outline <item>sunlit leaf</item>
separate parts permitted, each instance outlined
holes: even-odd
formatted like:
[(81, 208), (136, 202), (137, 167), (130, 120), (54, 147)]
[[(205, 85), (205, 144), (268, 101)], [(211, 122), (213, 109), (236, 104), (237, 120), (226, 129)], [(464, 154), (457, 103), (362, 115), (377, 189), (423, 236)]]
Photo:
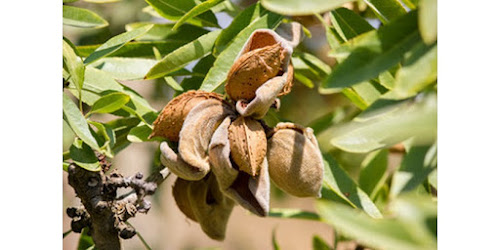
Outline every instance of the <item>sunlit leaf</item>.
[(90, 66), (99, 69), (107, 73), (114, 78), (120, 80), (134, 80), (143, 79), (146, 74), (156, 63), (156, 61), (151, 59), (138, 58), (118, 57), (106, 57), (108, 58), (103, 58), (88, 65)]
[(338, 164), (331, 156), (325, 154), (325, 168), (322, 192), (322, 198), (335, 201), (342, 201), (342, 203), (347, 204), (355, 208), (361, 209), (367, 213), (370, 216), (374, 218), (381, 218), (382, 216), (380, 212), (373, 202), (372, 202), (367, 194), (363, 192), (342, 168)]
[(378, 191), (386, 181), (387, 177), (386, 171), (388, 166), (388, 150), (384, 149), (379, 151), (373, 152), (367, 155), (361, 166), (361, 170), (359, 180), (359, 184), (360, 188), (364, 190), (373, 200)]
[(116, 51), (132, 40), (144, 34), (154, 26), (152, 25), (148, 25), (115, 36), (108, 40), (93, 52), (84, 60), (84, 64), (88, 64), (97, 60), (103, 57), (107, 56)]
[(318, 220), (320, 220), (319, 219), (318, 215), (312, 212), (304, 211), (303, 211), (299, 209), (276, 208), (271, 208), (268, 215), (270, 217), (284, 218), (297, 219)]
[(93, 246), (95, 246), (92, 238), (89, 234), (88, 236), (88, 227), (84, 228), (80, 235), (80, 237), (78, 243), (77, 250), (85, 250), (92, 249)]
[[(193, 8), (197, 5), (194, 0), (145, 0), (149, 5), (153, 7), (156, 12), (163, 17), (169, 20), (176, 21), (180, 19)], [(210, 11), (201, 14), (193, 18), (188, 20), (189, 23), (199, 26), (219, 27), (217, 20), (214, 14)]]
[(119, 2), (122, 0), (83, 0), (83, 1), (92, 3), (96, 3), (100, 4), (105, 3), (110, 3)]
[(132, 142), (141, 142), (148, 141), (148, 138), (152, 131), (152, 129), (148, 126), (145, 124), (139, 124), (138, 126), (131, 129), (127, 137), (128, 140)]
[(420, 0), (419, 5), (420, 5), (419, 18), (419, 30), (424, 42), (427, 44), (433, 44), (437, 39), (437, 0)]
[(162, 60), (152, 67), (145, 77), (147, 79), (153, 79), (158, 78), (164, 76), (169, 73), (184, 67), (190, 62), (203, 57), (210, 54), (216, 38), (220, 34), (220, 30), (216, 30), (209, 33), (200, 37), (192, 42), (187, 44), (180, 48), (165, 56)]
[[(404, 218), (396, 217), (396, 219), (377, 219), (371, 218), (367, 215), (341, 204), (322, 200), (317, 201), (317, 210), (323, 221), (333, 226), (336, 230), (368, 247), (376, 249), (399, 250), (409, 250), (432, 249), (437, 249), (436, 242), (426, 231), (427, 228), (420, 224), (412, 223), (407, 223)], [(405, 210), (408, 212), (413, 210)]]
[(319, 138), (320, 144), (324, 150), (329, 150), (329, 143), (334, 146), (349, 152), (366, 153), (378, 149), (387, 147), (413, 137), (422, 145), (430, 144), (436, 139), (437, 113), (437, 100), (435, 94), (428, 94), (417, 98), (399, 102), (391, 100), (380, 99), (369, 108), (359, 115), (352, 121), (342, 125), (334, 126), (324, 131)]
[(162, 24), (147, 22), (137, 22), (125, 25), (126, 30), (129, 31), (152, 24), (153, 26), (149, 31), (134, 40), (141, 41), (163, 41), (178, 42), (184, 44), (188, 43), (201, 36), (209, 32), (209, 31), (203, 28), (189, 24), (185, 24), (179, 27), (175, 30), (173, 29), (174, 25), (173, 23)]
[(406, 11), (401, 3), (397, 0), (364, 0), (365, 3), (370, 7), (383, 23), (386, 23), (406, 14)]
[(209, 71), (202, 84), (200, 90), (211, 92), (218, 88), (226, 79), (228, 73), (242, 47), (248, 39), (253, 31), (263, 28), (274, 29), (280, 23), (282, 16), (272, 13), (268, 13), (254, 21), (241, 31), (221, 53), (217, 58), (213, 66)]
[(352, 0), (332, 0), (328, 1), (322, 0), (309, 0), (305, 1), (301, 0), (262, 0), (261, 3), (265, 8), (277, 13), (285, 15), (311, 15), (316, 13), (320, 13), (334, 9), (341, 6), (346, 3), (354, 1)]
[(408, 151), (404, 158), (398, 171), (393, 174), (393, 175), (390, 193), (393, 197), (400, 193), (410, 191), (414, 189), (424, 181), (428, 177), (430, 173), (436, 169), (437, 149), (437, 143), (432, 146), (412, 146)]
[(130, 98), (131, 97), (126, 94), (118, 92), (114, 92), (104, 96), (97, 100), (94, 104), (89, 112), (90, 113), (111, 113), (122, 108), (125, 104), (129, 102)]
[[(126, 44), (120, 48), (116, 51), (108, 55), (108, 57), (128, 57), (132, 58), (143, 57), (148, 57), (153, 58), (154, 56), (152, 49), (155, 47), (163, 54), (169, 53), (175, 50), (179, 47), (185, 44), (187, 42), (181, 41), (174, 40), (176, 41), (133, 41)], [(91, 45), (77, 46), (78, 54), (83, 57), (89, 56), (91, 54), (99, 47), (102, 45), (98, 44), (96, 45)]]
[(216, 40), (214, 50), (214, 55), (218, 56), (223, 49), (245, 28), (257, 19), (268, 12), (267, 10), (263, 9), (259, 3), (256, 3), (246, 8), (242, 11), (234, 18), (229, 26), (223, 29), (221, 33)]
[(63, 24), (65, 25), (77, 27), (82, 28), (100, 28), (108, 26), (108, 22), (101, 17), (95, 13), (89, 10), (72, 6), (63, 5)]
[(76, 54), (72, 47), (74, 47), (69, 40), (63, 38), (63, 66), (65, 70), (69, 73), (69, 79), (65, 79), (73, 82), (76, 87), (78, 91), (78, 96), (80, 96), (83, 85), (84, 80), (85, 68), (81, 59)]
[(208, 0), (206, 1), (201, 3), (196, 5), (196, 6), (191, 9), (178, 20), (173, 28), (175, 30), (187, 21), (209, 10), (216, 5), (220, 3), (225, 0)]
[(90, 132), (87, 122), (82, 114), (75, 104), (67, 95), (63, 94), (63, 113), (65, 121), (66, 121), (76, 135), (92, 148), (96, 150), (100, 149), (97, 142)]
[(329, 92), (342, 89), (371, 79), (376, 77), (381, 73), (392, 67), (398, 63), (403, 59), (404, 53), (412, 48), (420, 39), (417, 27), (417, 13), (414, 11), (406, 15), (377, 30), (367, 32), (353, 39), (348, 43), (343, 44), (335, 50), (335, 56), (342, 60), (341, 64), (336, 65), (331, 74), (325, 80), (322, 84), (320, 91)]
[(405, 98), (413, 96), (437, 80), (437, 44), (427, 46), (423, 43), (419, 43), (406, 54), (400, 70), (396, 74), (395, 86), (393, 90), (394, 94), (400, 98)]

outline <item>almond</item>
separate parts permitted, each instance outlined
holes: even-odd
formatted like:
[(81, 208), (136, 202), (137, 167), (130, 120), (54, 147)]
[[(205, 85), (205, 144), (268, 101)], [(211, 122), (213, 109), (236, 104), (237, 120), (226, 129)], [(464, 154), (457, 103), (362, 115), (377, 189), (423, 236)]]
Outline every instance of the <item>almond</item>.
[(157, 136), (164, 137), (171, 141), (179, 141), (179, 133), (186, 117), (192, 108), (202, 101), (208, 99), (214, 99), (222, 101), (222, 96), (219, 94), (202, 91), (188, 91), (172, 99), (163, 109), (153, 124), (153, 131), (149, 137), (150, 138)]
[(233, 121), (229, 127), (229, 132), (228, 139), (229, 137), (231, 156), (232, 158), (240, 170), (254, 177), (260, 172), (261, 165), (266, 155), (267, 145), (266, 137), (264, 129), (259, 122), (249, 117), (240, 117)]

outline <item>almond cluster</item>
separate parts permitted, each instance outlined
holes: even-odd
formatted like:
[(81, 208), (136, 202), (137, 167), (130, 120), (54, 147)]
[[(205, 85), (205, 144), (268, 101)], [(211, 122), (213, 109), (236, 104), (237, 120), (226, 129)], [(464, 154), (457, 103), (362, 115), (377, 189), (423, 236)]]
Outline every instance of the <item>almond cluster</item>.
[(290, 60), (294, 45), (271, 30), (261, 29), (254, 32), (244, 46), (228, 74), (225, 89), (228, 99), (219, 94), (200, 91), (189, 91), (178, 96), (167, 104), (154, 123), (154, 128), (150, 137), (162, 137), (168, 139), (172, 147), (166, 142), (160, 143), (161, 155), (161, 162), (178, 177), (173, 188), (173, 194), (178, 207), (188, 218), (199, 223), (203, 231), (210, 237), (217, 240), (223, 240), (225, 236), (226, 226), (235, 203), (259, 216), (265, 216), (269, 213), (270, 179), (282, 190), (292, 195), (300, 197), (319, 197), (323, 175), (323, 162), (317, 141), (311, 128), (305, 128), (292, 123), (279, 123), (275, 128), (270, 128), (261, 120), (272, 107), (279, 106), (278, 96), (284, 95), (290, 92), (293, 80), (293, 66)]

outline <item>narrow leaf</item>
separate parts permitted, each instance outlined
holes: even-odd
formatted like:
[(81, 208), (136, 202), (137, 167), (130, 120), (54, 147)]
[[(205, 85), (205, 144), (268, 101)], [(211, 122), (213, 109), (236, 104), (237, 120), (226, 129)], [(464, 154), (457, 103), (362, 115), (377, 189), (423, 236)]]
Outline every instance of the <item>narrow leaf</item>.
[[(157, 47), (159, 51), (163, 54), (167, 54), (175, 50), (186, 43), (184, 40), (176, 40), (172, 41), (134, 41), (127, 43), (123, 46), (117, 50), (106, 56), (113, 57), (129, 57), (133, 58), (142, 57), (149, 57), (153, 58), (154, 56), (152, 51), (153, 47)], [(96, 45), (91, 45), (77, 46), (78, 55), (83, 57), (87, 57), (93, 53), (98, 48), (102, 45), (98, 44)]]
[(437, 80), (437, 44), (427, 46), (423, 43), (419, 43), (407, 53), (400, 69), (396, 74), (395, 85), (393, 91), (396, 96), (401, 99), (413, 96)]
[(369, 31), (370, 31), (375, 29), (363, 18), (361, 16), (350, 10), (345, 8), (339, 8), (332, 11), (331, 10), (332, 24), (338, 35), (343, 39), (343, 43), (359, 35)]
[(102, 28), (108, 26), (108, 22), (101, 17), (95, 13), (89, 10), (81, 8), (65, 5), (63, 5), (63, 24), (65, 25), (77, 27), (82, 28)]
[(274, 228), (272, 234), (272, 238), (273, 250), (279, 250), (281, 249), (278, 242), (277, 243), (276, 234), (276, 228)]
[(436, 94), (428, 94), (418, 98), (400, 102), (389, 100), (381, 99), (372, 105), (373, 109), (369, 108), (359, 115), (352, 121), (342, 125), (334, 126), (324, 131), (318, 138), (324, 150), (329, 150), (328, 141), (334, 146), (348, 152), (365, 153), (381, 148), (385, 148), (413, 137), (422, 145), (430, 144), (436, 139), (437, 116), (436, 101)]
[[(196, 6), (195, 0), (145, 0), (149, 5), (153, 7), (156, 12), (163, 17), (169, 20), (176, 21), (180, 19), (192, 9)], [(217, 20), (215, 16), (212, 12), (205, 12), (193, 18), (188, 20), (189, 23), (199, 26), (219, 27)]]
[(388, 149), (369, 153), (364, 160), (361, 165), (361, 170), (359, 180), (359, 184), (360, 188), (364, 190), (370, 197), (372, 199), (374, 198), (378, 191), (382, 186), (385, 182), (387, 178), (386, 172), (388, 164)]
[(200, 90), (211, 92), (218, 88), (226, 79), (228, 73), (238, 54), (254, 30), (262, 28), (274, 29), (280, 22), (283, 17), (273, 13), (269, 13), (257, 19), (239, 33), (226, 48), (217, 58), (213, 66), (209, 71), (202, 84)]
[(201, 36), (209, 32), (209, 31), (203, 28), (189, 24), (185, 24), (175, 30), (173, 29), (174, 25), (173, 23), (162, 24), (147, 22), (138, 22), (136, 23), (130, 23), (125, 26), (126, 30), (129, 31), (152, 24), (153, 26), (150, 30), (140, 37), (136, 38), (137, 41), (173, 41), (178, 42), (184, 44), (188, 43)]
[(374, 12), (384, 24), (406, 14), (406, 11), (401, 3), (397, 0), (364, 0), (364, 1)]
[(303, 211), (299, 209), (294, 209), (278, 208), (274, 208), (269, 211), (269, 217), (286, 218), (297, 219), (318, 220), (320, 220), (319, 219), (318, 215), (312, 212)]
[(146, 74), (156, 63), (156, 61), (151, 59), (138, 58), (118, 57), (106, 57), (108, 58), (103, 58), (88, 65), (90, 66), (99, 69), (107, 73), (114, 78), (118, 80), (136, 80), (143, 79)]
[(313, 250), (332, 250), (332, 249), (320, 236), (316, 235), (313, 238), (313, 244), (312, 242), (313, 248)]
[(390, 193), (393, 198), (400, 193), (410, 191), (414, 189), (424, 181), (436, 167), (437, 143), (432, 146), (414, 146), (410, 148), (401, 165), (400, 169), (393, 175)]
[(66, 39), (63, 39), (63, 66), (65, 70), (69, 73), (69, 79), (65, 79), (72, 81), (77, 88), (78, 92), (78, 96), (80, 96), (83, 85), (84, 80), (85, 68), (81, 59), (76, 54), (70, 41)]
[(223, 29), (221, 33), (216, 40), (214, 50), (214, 55), (218, 56), (224, 49), (239, 33), (241, 31), (248, 26), (262, 15), (263, 15), (269, 11), (263, 9), (259, 3), (256, 3), (246, 8), (242, 11), (234, 18), (229, 26)]
[(437, 39), (437, 0), (421, 0), (419, 3), (420, 7), (419, 16), (419, 30), (424, 42), (427, 44), (433, 44)]
[(354, 239), (359, 242), (368, 247), (376, 249), (399, 250), (437, 249), (434, 241), (430, 240), (422, 240), (420, 236), (415, 233), (415, 230), (404, 223), (394, 219), (377, 219), (371, 218), (362, 213), (340, 204), (328, 201), (319, 200), (316, 205), (318, 213), (325, 222), (331, 225), (342, 234)]
[(119, 2), (122, 0), (82, 0), (86, 2), (101, 4), (104, 3), (110, 3)]
[(142, 35), (154, 26), (152, 25), (148, 25), (128, 32), (123, 33), (112, 38), (107, 41), (99, 47), (91, 54), (84, 60), (84, 64), (88, 64), (108, 55), (116, 51), (132, 40)]
[(356, 184), (331, 156), (325, 154), (325, 170), (323, 183), (322, 196), (323, 198), (335, 201), (343, 200), (344, 204), (348, 204), (355, 208), (358, 208), (363, 210), (370, 216), (374, 218), (381, 218), (382, 216), (380, 212), (373, 202), (370, 199), (368, 195), (359, 188)]
[(87, 122), (77, 107), (73, 102), (67, 95), (63, 94), (63, 112), (64, 118), (68, 124), (78, 137), (81, 139), (93, 149), (98, 150), (100, 149), (97, 142), (90, 132)]
[(340, 90), (358, 83), (366, 81), (376, 77), (381, 73), (389, 69), (401, 61), (405, 52), (411, 49), (420, 39), (417, 28), (417, 13), (414, 11), (404, 16), (377, 30), (370, 31), (355, 38), (350, 42), (342, 45), (335, 51), (335, 55), (343, 61), (336, 66), (332, 72), (325, 80), (322, 84), (320, 91), (329, 91)]
[(312, 14), (325, 12), (336, 8), (341, 6), (346, 3), (354, 1), (352, 0), (332, 0), (328, 1), (322, 0), (310, 0), (306, 1), (300, 0), (262, 0), (261, 3), (265, 8), (277, 13), (284, 15), (291, 15), (295, 16), (302, 15), (312, 15)]
[(128, 140), (132, 142), (142, 142), (150, 140), (148, 138), (152, 131), (152, 129), (147, 125), (143, 123), (141, 124), (138, 125), (138, 126), (131, 129), (127, 137)]
[(159, 62), (154, 66), (152, 67), (145, 77), (147, 79), (155, 79), (166, 75), (169, 73), (184, 67), (190, 62), (203, 57), (210, 54), (216, 38), (220, 34), (220, 30), (216, 30), (209, 33), (200, 37), (192, 42), (185, 45), (174, 51), (166, 56)]
[(178, 20), (173, 28), (175, 30), (183, 24), (190, 19), (199, 15), (209, 10), (216, 5), (220, 3), (225, 0), (208, 0), (206, 1), (196, 5), (195, 7), (190, 10), (185, 14)]
[(130, 98), (128, 95), (120, 92), (116, 92), (104, 96), (97, 100), (94, 104), (89, 112), (90, 113), (111, 113), (122, 108), (125, 104), (129, 102)]
[(87, 250), (92, 247), (95, 246), (92, 238), (89, 234), (88, 236), (88, 227), (87, 227), (85, 228), (84, 228), (80, 235), (80, 237), (78, 243), (77, 250)]

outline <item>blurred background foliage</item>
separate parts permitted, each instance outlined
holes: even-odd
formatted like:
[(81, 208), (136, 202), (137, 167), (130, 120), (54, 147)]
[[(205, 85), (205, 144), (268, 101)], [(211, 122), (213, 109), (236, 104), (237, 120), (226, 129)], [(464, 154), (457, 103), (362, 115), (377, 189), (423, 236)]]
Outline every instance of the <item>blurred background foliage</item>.
[[(437, 238), (437, 0), (260, 0), (63, 0), (63, 81), (64, 85), (63, 104), (63, 170), (72, 162), (93, 172), (101, 169), (94, 151), (105, 155), (125, 174), (140, 171), (148, 173), (159, 167), (158, 142), (147, 139), (158, 112), (173, 97), (190, 89), (200, 89), (222, 93), (225, 77), (237, 54), (252, 31), (259, 28), (281, 29), (281, 24), (295, 21), (302, 24), (305, 37), (294, 52), (292, 60), (295, 70), (293, 91), (283, 98), (280, 112), (269, 112), (264, 121), (271, 126), (281, 121), (291, 121), (314, 129), (325, 159), (325, 174), (321, 199), (297, 199), (273, 187), (270, 218), (260, 219), (240, 211), (232, 216), (226, 241), (222, 243), (209, 240), (198, 228), (189, 224), (173, 204), (169, 182), (157, 191), (151, 215), (136, 218), (132, 222), (144, 238), (124, 241), (124, 249), (146, 248), (151, 245), (153, 249), (199, 249), (206, 247), (233, 249), (359, 249), (364, 247), (374, 249), (436, 249)], [(92, 245), (91, 238), (69, 232), (64, 240), (65, 247), (83, 249)], [(65, 207), (79, 203), (65, 181)], [(64, 232), (69, 229), (69, 221), (65, 218)]]

